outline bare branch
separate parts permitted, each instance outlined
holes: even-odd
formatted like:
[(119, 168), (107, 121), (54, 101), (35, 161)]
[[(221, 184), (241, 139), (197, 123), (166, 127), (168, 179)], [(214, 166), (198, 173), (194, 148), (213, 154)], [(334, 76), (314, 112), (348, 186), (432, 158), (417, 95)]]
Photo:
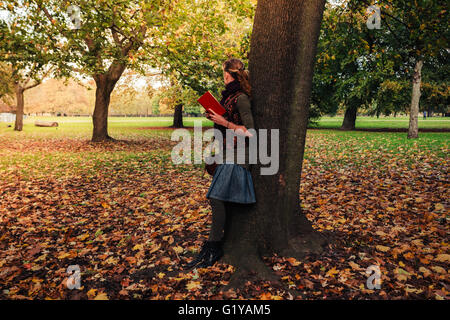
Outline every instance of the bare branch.
[(123, 42), (125, 38), (119, 39), (119, 33), (115, 27), (114, 25), (110, 28), (111, 30), (112, 36), (114, 40), (115, 43), (121, 48), (122, 48)]
[(42, 83), (42, 81), (36, 81), (35, 79), (35, 83), (32, 84), (28, 86), (24, 86), (23, 89), (24, 91), (35, 87)]
[[(41, 76), (39, 80), (34, 79), (34, 83), (27, 86), (26, 85), (26, 84), (23, 85), (23, 89), (24, 91), (32, 88), (37, 86), (42, 83), (42, 82), (52, 71), (56, 69), (56, 67), (49, 67), (45, 73)], [(29, 78), (27, 82), (31, 79)]]

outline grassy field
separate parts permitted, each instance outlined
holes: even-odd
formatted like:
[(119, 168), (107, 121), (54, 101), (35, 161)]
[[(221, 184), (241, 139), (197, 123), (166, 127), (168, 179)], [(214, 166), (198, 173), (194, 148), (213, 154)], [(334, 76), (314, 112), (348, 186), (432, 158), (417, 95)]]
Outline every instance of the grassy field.
[[(446, 132), (441, 133), (429, 132), (420, 133), (420, 138), (416, 140), (410, 140), (406, 138), (406, 134), (401, 132), (368, 132), (331, 130), (339, 127), (342, 121), (342, 117), (326, 117), (321, 119), (318, 126), (309, 130), (307, 136), (312, 141), (318, 136), (328, 141), (319, 146), (314, 145), (312, 150), (306, 148), (306, 160), (315, 149), (321, 153), (330, 154), (334, 160), (339, 159), (339, 156), (352, 157), (357, 153), (386, 152), (400, 152), (405, 159), (412, 159), (419, 154), (430, 152), (444, 158), (448, 148), (450, 133)], [(93, 126), (91, 117), (28, 117), (24, 123), (24, 129), (21, 133), (14, 131), (12, 127), (8, 128), (5, 124), (0, 124), (0, 135), (3, 139), (3, 146), (8, 141), (22, 140), (31, 141), (65, 139), (90, 140)], [(139, 141), (146, 138), (160, 137), (169, 140), (172, 130), (162, 129), (158, 131), (157, 127), (167, 127), (171, 125), (173, 120), (171, 117), (135, 118), (110, 117), (109, 122), (109, 134), (116, 139)], [(408, 118), (370, 118), (360, 117), (357, 123), (357, 128), (408, 128)], [(419, 128), (450, 128), (450, 119), (442, 118), (419, 120)], [(205, 118), (190, 118), (186, 117), (183, 124), (187, 127), (192, 127), (196, 123), (208, 127), (212, 126), (212, 122)], [(33, 126), (35, 120), (50, 121), (55, 121), (59, 122), (59, 127), (46, 128)], [(340, 161), (332, 161), (329, 165), (338, 165)], [(362, 162), (356, 159), (353, 164), (364, 163), (364, 156)], [(315, 128), (326, 129), (317, 131)]]
[[(49, 138), (62, 138), (66, 137), (71, 138), (90, 138), (93, 126), (91, 117), (28, 117), (24, 122), (24, 128), (23, 133), (18, 133), (25, 136), (32, 137), (36, 139)], [(173, 124), (173, 117), (151, 117), (147, 118), (133, 117), (109, 117), (108, 124), (111, 134), (119, 139), (125, 139), (138, 133), (138, 136), (145, 136), (147, 131), (141, 131), (136, 129), (147, 127), (167, 127)], [(184, 118), (184, 126), (194, 126), (194, 121), (198, 121), (202, 123), (206, 126), (212, 126), (212, 122), (205, 118)], [(55, 121), (59, 123), (59, 127), (55, 128), (51, 128), (35, 127), (33, 123), (37, 120), (44, 121)], [(14, 128), (7, 128), (7, 124), (0, 123), (0, 135), (4, 135), (13, 137), (16, 134), (11, 134)], [(158, 131), (148, 131), (152, 134), (158, 134)]]
[[(0, 168), (23, 168), (22, 173), (30, 177), (31, 167), (36, 174), (44, 175), (54, 169), (62, 175), (67, 167), (78, 168), (88, 167), (83, 162), (87, 159), (101, 163), (120, 162), (136, 156), (136, 151), (139, 156), (164, 158), (170, 161), (170, 147), (176, 143), (170, 141), (171, 130), (156, 128), (170, 126), (173, 119), (169, 117), (153, 118), (120, 118), (110, 117), (109, 122), (109, 132), (112, 137), (123, 141), (114, 153), (94, 146), (89, 142), (92, 132), (92, 122), (90, 117), (29, 117), (25, 122), (23, 131), (18, 133), (4, 124), (0, 125)], [(449, 132), (428, 132), (420, 133), (420, 138), (415, 140), (407, 139), (404, 132), (373, 132), (332, 130), (326, 126), (338, 125), (342, 119), (325, 118), (320, 121), (320, 130), (308, 130), (305, 152), (305, 160), (327, 170), (341, 168), (352, 169), (376, 165), (382, 170), (386, 170), (393, 159), (410, 167), (420, 166), (421, 159), (426, 156), (439, 163), (439, 167), (443, 170), (448, 159)], [(392, 128), (399, 127), (407, 119), (380, 119), (372, 118), (372, 123), (365, 128), (379, 128), (387, 124)], [(184, 123), (186, 127), (193, 126), (195, 121), (209, 127), (213, 123), (205, 118), (185, 118)], [(34, 127), (34, 120), (55, 121), (59, 122), (59, 128)], [(142, 150), (152, 149), (149, 155), (138, 151), (147, 141), (155, 144)], [(441, 128), (448, 125), (449, 119), (435, 119), (434, 122)], [(125, 141), (136, 142), (141, 147), (127, 146)], [(74, 144), (81, 150), (72, 150), (70, 146)], [(97, 170), (99, 166), (95, 165), (90, 169)], [(419, 123), (423, 126), (425, 122), (432, 123), (427, 120)], [(80, 158), (80, 152), (84, 152), (84, 156)], [(360, 119), (364, 123), (370, 120)], [(18, 149), (20, 154), (15, 153)]]
[[(209, 204), (205, 197), (211, 178), (203, 173), (201, 165), (173, 165), (170, 156), (175, 142), (169, 141), (172, 130), (148, 128), (170, 126), (172, 118), (109, 118), (109, 134), (120, 141), (101, 143), (90, 143), (92, 127), (91, 118), (40, 118), (59, 121), (59, 128), (38, 128), (33, 125), (35, 118), (27, 118), (23, 132), (16, 132), (0, 123), (0, 299), (219, 299), (226, 298), (220, 288), (228, 282), (234, 267), (221, 263), (208, 269), (186, 272), (179, 265), (189, 260), (207, 237), (211, 217)], [(285, 286), (298, 290), (295, 299), (405, 299), (449, 299), (447, 288), (449, 251), (448, 244), (448, 161), (450, 133), (420, 133), (419, 139), (408, 140), (405, 133), (324, 130), (308, 130), (300, 193), (303, 211), (316, 229), (335, 240), (326, 253), (317, 257), (307, 257), (300, 262), (278, 257), (267, 258), (267, 262), (277, 273)], [(252, 283), (232, 297), (239, 299), (288, 299), (290, 293), (265, 283)], [(379, 265), (382, 273), (382, 290), (376, 291), (365, 289), (366, 277), (364, 269), (373, 264)], [(67, 265), (81, 265), (83, 290), (68, 290), (65, 285)], [(407, 126), (407, 119), (375, 119), (364, 126)], [(420, 121), (422, 127), (431, 123), (439, 127), (449, 127), (449, 122), (445, 118)], [(323, 127), (341, 124), (339, 118), (320, 120)], [(206, 119), (190, 118), (184, 124), (191, 127), (196, 119), (211, 125)]]
[[(407, 129), (409, 122), (409, 117), (382, 117), (378, 118), (374, 117), (370, 117), (358, 116), (355, 125), (356, 128), (374, 129), (377, 128), (398, 128)], [(439, 117), (435, 117), (424, 119), (420, 116), (418, 120), (419, 124), (419, 128), (450, 128), (450, 118)], [(322, 128), (340, 128), (344, 117), (322, 117), (319, 121), (317, 127)]]
[[(17, 136), (26, 136), (38, 139), (56, 137), (62, 138), (67, 137), (89, 138), (92, 130), (92, 119), (89, 117), (28, 117), (24, 122), (24, 133), (13, 133), (12, 128), (7, 128), (7, 124), (0, 122), (0, 135), (8, 136), (12, 137)], [(173, 117), (110, 117), (109, 122), (110, 134), (119, 138), (129, 138), (137, 133), (137, 137), (144, 136), (149, 132), (136, 130), (140, 128), (151, 127), (167, 127), (171, 125), (173, 121)], [(387, 128), (390, 129), (408, 129), (408, 117), (381, 117), (378, 119), (375, 117), (358, 117), (356, 123), (356, 128), (373, 129)], [(450, 129), (450, 118), (435, 117), (424, 120), (419, 118), (419, 129)], [(343, 117), (323, 117), (311, 128), (326, 129), (339, 129), (342, 123)], [(204, 126), (211, 127), (213, 123), (204, 117), (186, 117), (183, 124), (187, 127), (193, 127), (195, 122), (200, 123)], [(59, 128), (38, 128), (33, 125), (36, 120), (49, 121), (55, 121), (59, 123)], [(152, 130), (151, 134), (161, 134), (162, 132)]]

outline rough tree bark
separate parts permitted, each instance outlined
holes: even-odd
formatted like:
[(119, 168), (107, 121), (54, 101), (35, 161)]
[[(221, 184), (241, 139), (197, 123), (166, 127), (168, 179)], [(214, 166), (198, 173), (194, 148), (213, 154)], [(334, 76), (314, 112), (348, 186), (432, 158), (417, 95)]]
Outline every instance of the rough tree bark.
[(23, 129), (23, 124), (24, 104), (24, 88), (18, 83), (16, 83), (15, 86), (16, 104), (17, 102), (16, 111), (16, 116), (14, 130), (17, 131), (22, 131)]
[(29, 78), (28, 78), (24, 80), (26, 81), (18, 81), (20, 80), (15, 81), (14, 90), (15, 90), (16, 102), (16, 116), (14, 130), (17, 131), (22, 131), (23, 129), (24, 104), (24, 92), (39, 85), (41, 83), (40, 81), (36, 81), (32, 84), (27, 85), (31, 79)]
[(182, 128), (184, 127), (183, 122), (183, 113), (182, 115), (183, 104), (181, 103), (177, 103), (175, 107), (173, 123), (172, 127), (175, 128)]
[(412, 79), (412, 93), (410, 109), (410, 116), (408, 134), (407, 138), (418, 138), (418, 122), (419, 104), (421, 92), (420, 88), (421, 86), (421, 71), (423, 64), (423, 60), (418, 60), (415, 65), (414, 71)]
[(95, 106), (93, 116), (93, 127), (94, 125), (92, 140), (94, 142), (99, 142), (109, 140), (113, 140), (108, 134), (108, 112), (111, 94), (117, 82), (120, 78), (125, 69), (124, 64), (114, 63), (113, 64), (106, 73), (94, 75), (94, 79), (96, 84), (96, 93)]
[(309, 110), (313, 71), (317, 43), (325, 1), (319, 0), (259, 0), (257, 6), (252, 35), (249, 66), (253, 98), (252, 107), (256, 128), (279, 129), (279, 172), (274, 175), (260, 175), (260, 165), (255, 165), (251, 168), (257, 203), (249, 206), (227, 204), (227, 222), (224, 239), (224, 261), (236, 266), (236, 271), (230, 281), (229, 287), (238, 287), (248, 278), (249, 272), (255, 272), (260, 279), (278, 280), (262, 260), (263, 256), (275, 253), (300, 259), (306, 254), (321, 252), (326, 242), (323, 236), (314, 230), (310, 221), (302, 214), (299, 199), (300, 180)]
[(357, 114), (357, 107), (355, 106), (351, 106), (346, 109), (343, 122), (341, 128), (343, 130), (353, 130), (355, 129), (355, 125)]

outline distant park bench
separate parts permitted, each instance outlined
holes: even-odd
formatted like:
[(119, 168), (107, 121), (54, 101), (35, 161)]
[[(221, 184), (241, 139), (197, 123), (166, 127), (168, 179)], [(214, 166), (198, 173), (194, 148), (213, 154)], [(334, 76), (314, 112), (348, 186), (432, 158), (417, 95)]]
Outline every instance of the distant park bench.
[(35, 126), (40, 127), (59, 127), (58, 122), (41, 121), (35, 121)]

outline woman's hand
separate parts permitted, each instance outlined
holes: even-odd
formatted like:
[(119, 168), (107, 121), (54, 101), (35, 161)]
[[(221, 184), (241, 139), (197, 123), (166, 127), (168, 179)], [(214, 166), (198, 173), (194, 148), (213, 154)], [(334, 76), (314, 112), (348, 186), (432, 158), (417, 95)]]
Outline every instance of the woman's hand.
[(228, 122), (224, 117), (216, 113), (212, 110), (210, 111), (213, 113), (208, 113), (206, 117), (215, 123), (222, 126), (226, 127)]
[(239, 135), (243, 135), (247, 137), (251, 137), (253, 136), (245, 127), (245, 126), (241, 125), (243, 126), (236, 126), (235, 130), (234, 128), (235, 133)]
[(244, 135), (248, 137), (252, 137), (253, 135), (244, 127), (246, 126), (240, 126), (236, 125), (233, 123), (226, 120), (225, 118), (211, 110), (212, 113), (207, 113), (207, 118), (211, 120), (215, 123), (219, 125), (221, 125), (229, 129), (236, 131), (234, 132), (240, 135)]

